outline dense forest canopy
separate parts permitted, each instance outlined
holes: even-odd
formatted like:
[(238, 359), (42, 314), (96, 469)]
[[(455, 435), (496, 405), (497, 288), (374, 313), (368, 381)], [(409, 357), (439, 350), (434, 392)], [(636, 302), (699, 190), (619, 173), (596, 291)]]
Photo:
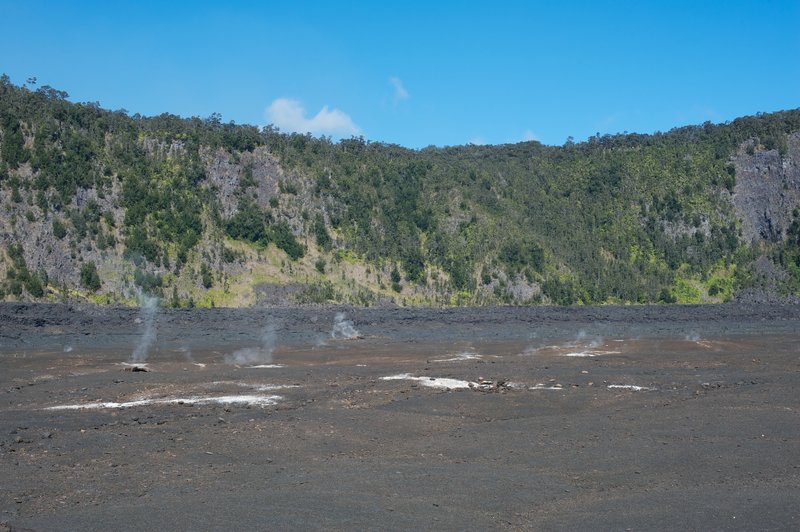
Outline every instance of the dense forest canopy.
[[(722, 302), (751, 287), (796, 295), (800, 286), (799, 149), (800, 109), (741, 118), (728, 123), (682, 127), (665, 133), (593, 136), (585, 142), (546, 146), (535, 141), (499, 146), (461, 146), (416, 150), (355, 138), (340, 141), (223, 122), (220, 116), (183, 118), (168, 114), (152, 117), (105, 110), (95, 103), (70, 103), (67, 94), (49, 87), (17, 87), (5, 76), (0, 79), (0, 237), (3, 241), (1, 298), (93, 297), (98, 301), (127, 301), (138, 289), (158, 293), (173, 304), (253, 304), (243, 293), (262, 285), (297, 285), (293, 301), (371, 303), (386, 299), (413, 304)], [(742, 213), (736, 210), (734, 195), (763, 193), (737, 188), (737, 168), (769, 159), (764, 176), (781, 180), (786, 223), (767, 238), (748, 239), (742, 232)]]

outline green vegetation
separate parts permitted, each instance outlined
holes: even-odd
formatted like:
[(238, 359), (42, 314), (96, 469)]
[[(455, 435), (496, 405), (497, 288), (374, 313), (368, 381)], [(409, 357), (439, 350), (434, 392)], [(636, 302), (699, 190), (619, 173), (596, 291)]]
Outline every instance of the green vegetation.
[[(788, 154), (787, 134), (800, 130), (800, 110), (745, 117), (726, 124), (682, 127), (665, 133), (606, 135), (558, 147), (532, 142), (495, 146), (462, 146), (416, 150), (354, 138), (339, 141), (222, 122), (220, 116), (181, 118), (167, 114), (149, 118), (67, 101), (67, 94), (45, 86), (34, 91), (13, 85), (5, 75), (0, 80), (0, 186), (12, 224), (43, 222), (76, 260), (93, 247), (106, 254), (122, 253), (135, 264), (134, 284), (149, 292), (167, 291), (177, 303), (176, 276), (188, 264), (196, 287), (226, 293), (225, 274), (213, 272), (207, 264), (231, 267), (244, 261), (244, 254), (221, 245), (222, 239), (261, 258), (271, 243), (288, 255), (284, 275), (343, 275), (333, 263), (361, 264), (378, 273), (362, 287), (350, 286), (352, 295), (367, 287), (377, 293), (430, 294), (428, 301), (457, 303), (514, 302), (510, 287), (521, 284), (537, 287), (534, 300), (562, 304), (618, 302), (697, 302), (729, 300), (741, 289), (763, 282), (750, 265), (763, 254), (788, 275), (781, 288), (788, 293), (800, 292), (800, 213), (796, 212), (785, 242), (762, 243), (753, 248), (742, 240), (730, 199), (736, 180), (732, 158), (743, 142), (754, 139), (750, 151), (773, 149)], [(25, 267), (22, 246), (34, 246), (21, 234), (9, 249), (3, 294), (43, 297), (43, 280)], [(238, 165), (237, 180), (226, 198), (208, 157), (220, 153), (229, 165)], [(256, 152), (268, 152), (282, 168), (267, 188), (255, 178)], [(331, 302), (346, 294), (325, 283), (311, 286), (300, 299)], [(89, 290), (103, 290), (93, 261), (80, 270), (80, 283)], [(313, 259), (306, 258), (308, 241), (316, 244)]]
[(171, 243), (177, 257), (183, 257), (199, 242), (203, 229), (201, 218), (206, 189), (196, 187), (204, 177), (202, 170), (197, 168), (198, 161), (169, 159), (161, 163), (143, 167), (140, 171), (125, 170), (122, 179), (122, 198), (125, 209), (126, 248), (130, 254), (142, 254), (148, 261), (155, 263), (163, 257), (168, 257)]
[(302, 304), (323, 304), (337, 302), (337, 294), (331, 282), (325, 280), (324, 282), (312, 284), (299, 293), (295, 297), (295, 302)]
[(254, 202), (248, 198), (240, 199), (239, 206), (237, 213), (225, 223), (225, 228), (227, 233), (231, 238), (244, 240), (254, 243), (259, 243), (265, 246), (269, 243), (269, 236), (268, 225), (272, 218), (270, 214), (262, 212)]
[(783, 267), (789, 274), (786, 290), (792, 293), (796, 293), (800, 292), (800, 206), (792, 211), (792, 222), (787, 231), (787, 240), (785, 246), (778, 246), (773, 251), (775, 261)]
[(286, 252), (290, 259), (297, 260), (305, 255), (305, 249), (298, 241), (289, 227), (286, 221), (282, 220), (271, 227), (271, 235), (273, 240), (278, 248)]
[(7, 248), (8, 255), (11, 261), (11, 267), (7, 270), (4, 291), (9, 293), (18, 298), (22, 296), (23, 292), (23, 287), (33, 298), (40, 298), (44, 296), (44, 290), (43, 283), (38, 273), (31, 272), (28, 268), (23, 253), (23, 247), (19, 244), (12, 244)]
[(316, 244), (324, 251), (330, 251), (332, 247), (332, 240), (328, 232), (321, 214), (318, 213), (314, 221), (313, 230)]
[(211, 288), (213, 285), (213, 278), (211, 272), (206, 263), (202, 263), (201, 268), (201, 279), (203, 287), (207, 289)]
[(80, 274), (81, 284), (90, 291), (95, 292), (101, 288), (101, 281), (94, 262), (87, 262), (81, 267)]
[(161, 289), (163, 286), (163, 280), (162, 276), (137, 269), (134, 273), (134, 281), (135, 285), (141, 288), (144, 293), (154, 295), (161, 295), (162, 293)]
[(231, 238), (243, 240), (264, 246), (272, 242), (280, 249), (284, 250), (293, 261), (305, 256), (305, 249), (297, 240), (285, 220), (275, 222), (270, 212), (262, 211), (250, 198), (242, 198), (239, 204), (238, 212), (225, 223), (225, 230)]

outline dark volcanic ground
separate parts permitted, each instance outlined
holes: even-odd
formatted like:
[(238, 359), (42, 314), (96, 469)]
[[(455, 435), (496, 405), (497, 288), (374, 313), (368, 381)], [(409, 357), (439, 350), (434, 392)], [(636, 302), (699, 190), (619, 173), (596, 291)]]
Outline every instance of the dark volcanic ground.
[[(130, 372), (126, 363), (147, 329), (147, 316), (134, 309), (0, 304), (0, 479), (0, 530), (17, 527), (39, 530), (216, 529), (677, 529), (800, 529), (800, 306), (517, 308), (436, 310), (303, 308), (295, 309), (159, 311), (153, 318), (154, 341), (148, 350), (147, 372)], [(360, 337), (330, 338), (338, 312), (345, 312)]]

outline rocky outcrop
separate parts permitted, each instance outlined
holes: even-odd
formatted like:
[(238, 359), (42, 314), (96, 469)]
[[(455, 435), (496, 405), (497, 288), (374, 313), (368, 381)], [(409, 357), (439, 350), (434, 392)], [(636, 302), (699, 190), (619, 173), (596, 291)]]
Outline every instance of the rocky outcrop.
[(777, 150), (759, 150), (756, 141), (750, 140), (741, 145), (734, 160), (736, 180), (734, 191), (733, 200), (737, 215), (742, 223), (742, 237), (747, 242), (762, 240), (777, 242), (785, 240), (787, 229), (793, 220), (792, 211), (800, 205), (800, 133), (794, 133), (788, 137), (786, 154), (783, 158)]
[[(102, 292), (122, 297), (130, 293), (134, 267), (125, 255), (124, 210), (121, 204), (122, 179), (113, 178), (106, 189), (78, 188), (68, 204), (43, 210), (37, 203), (33, 182), (38, 175), (29, 162), (9, 172), (20, 182), (17, 201), (3, 197), (0, 203), (0, 282), (7, 279), (11, 261), (5, 250), (15, 242), (24, 242), (23, 255), (26, 267), (46, 285), (53, 287), (80, 288), (80, 266), (89, 262), (95, 263), (102, 280)], [(237, 213), (241, 197), (248, 196), (261, 208), (271, 212), (276, 219), (285, 221), (296, 236), (302, 237), (307, 228), (302, 215), (303, 211), (319, 209), (307, 179), (285, 171), (278, 160), (263, 146), (249, 152), (231, 152), (218, 148), (201, 147), (200, 156), (206, 178), (197, 186), (210, 186), (223, 221)], [(218, 233), (206, 227), (194, 251), (220, 275), (236, 275), (242, 272), (242, 260), (223, 261)], [(99, 224), (106, 238), (113, 238), (112, 243), (99, 248), (96, 235), (86, 231), (79, 235), (70, 219), (70, 213), (84, 213), (89, 205), (105, 215)], [(167, 142), (145, 137), (140, 146), (152, 159), (180, 159), (185, 156), (185, 147), (182, 141)], [(141, 269), (163, 276), (173, 272), (172, 264), (140, 264)], [(199, 262), (180, 275), (191, 276), (198, 272)], [(54, 223), (61, 223), (66, 234), (58, 236), (54, 232)], [(55, 193), (49, 191), (52, 200)]]
[(262, 208), (268, 207), (270, 198), (278, 196), (279, 192), (279, 182), (285, 178), (283, 170), (276, 159), (270, 155), (265, 148), (258, 148), (252, 152), (237, 153), (235, 158), (228, 152), (220, 148), (216, 150), (205, 149), (201, 150), (209, 181), (217, 190), (217, 198), (220, 204), (221, 215), (225, 218), (232, 216), (237, 210), (239, 198), (238, 192), (242, 187), (248, 189)]

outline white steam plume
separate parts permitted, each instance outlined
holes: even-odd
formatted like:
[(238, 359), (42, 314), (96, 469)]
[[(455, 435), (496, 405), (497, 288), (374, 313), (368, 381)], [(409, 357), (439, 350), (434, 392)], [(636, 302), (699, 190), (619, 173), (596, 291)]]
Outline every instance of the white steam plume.
[(273, 359), (272, 355), (277, 343), (277, 326), (271, 321), (264, 329), (261, 336), (261, 345), (258, 347), (252, 347), (240, 349), (225, 357), (225, 362), (229, 364), (247, 365), (260, 364), (271, 364)]
[(346, 318), (344, 313), (340, 312), (335, 315), (333, 327), (330, 334), (333, 339), (341, 338), (346, 339), (351, 339), (359, 337), (359, 332), (354, 327), (352, 321), (344, 319)]
[(155, 320), (159, 304), (159, 300), (157, 297), (140, 294), (138, 297), (140, 308), (141, 319), (143, 324), (143, 332), (138, 344), (133, 351), (131, 357), (130, 361), (134, 363), (141, 363), (145, 362), (148, 356), (150, 348), (155, 341), (157, 332), (155, 325)]

